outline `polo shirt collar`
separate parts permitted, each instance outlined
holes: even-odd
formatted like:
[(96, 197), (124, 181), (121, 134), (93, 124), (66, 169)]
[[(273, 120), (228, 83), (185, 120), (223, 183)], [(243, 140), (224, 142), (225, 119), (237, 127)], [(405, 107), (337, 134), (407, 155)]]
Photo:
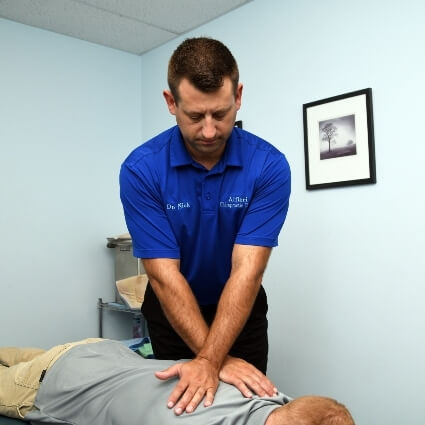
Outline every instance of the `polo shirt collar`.
[(176, 167), (180, 166), (189, 165), (192, 163), (192, 159), (185, 146), (179, 127), (176, 125), (173, 129), (171, 136), (170, 151), (170, 164), (172, 167)]
[[(175, 167), (189, 165), (193, 163), (193, 159), (188, 152), (185, 146), (179, 127), (175, 126), (172, 132), (170, 148), (170, 166)], [(221, 167), (232, 166), (240, 167), (243, 165), (242, 158), (242, 149), (240, 136), (237, 130), (234, 128), (226, 144), (226, 148), (223, 156), (217, 165), (221, 165)]]
[(235, 166), (240, 167), (243, 165), (242, 156), (242, 152), (241, 139), (238, 131), (235, 127), (232, 132), (227, 142), (226, 147), (224, 154), (224, 164), (228, 166)]

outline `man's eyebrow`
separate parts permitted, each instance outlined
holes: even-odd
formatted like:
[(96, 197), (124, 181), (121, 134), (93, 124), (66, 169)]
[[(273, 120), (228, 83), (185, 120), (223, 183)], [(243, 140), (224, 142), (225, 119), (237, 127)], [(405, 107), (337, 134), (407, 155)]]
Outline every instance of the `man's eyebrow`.
[(191, 111), (183, 110), (183, 111), (186, 115), (191, 116), (195, 115), (198, 116), (204, 115), (204, 112), (200, 111)]
[(224, 108), (222, 108), (217, 110), (212, 113), (214, 114), (227, 113), (232, 107), (232, 105), (229, 106)]
[[(205, 115), (205, 112), (203, 111), (192, 111), (183, 109), (183, 111), (186, 115), (191, 116), (200, 116)], [(229, 105), (231, 106), (221, 108), (216, 110), (212, 112), (213, 116), (215, 114), (226, 113), (231, 109), (232, 105)]]

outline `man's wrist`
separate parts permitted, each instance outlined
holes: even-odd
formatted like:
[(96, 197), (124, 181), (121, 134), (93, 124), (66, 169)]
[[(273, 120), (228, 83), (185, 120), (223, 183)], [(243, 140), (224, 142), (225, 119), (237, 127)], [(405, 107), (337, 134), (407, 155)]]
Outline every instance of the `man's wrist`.
[(222, 362), (218, 361), (219, 360), (215, 358), (211, 358), (211, 357), (206, 355), (201, 352), (200, 353), (199, 352), (195, 358), (195, 359), (200, 361), (203, 362), (207, 362), (211, 368), (212, 367), (218, 373), (221, 368), (221, 366)]

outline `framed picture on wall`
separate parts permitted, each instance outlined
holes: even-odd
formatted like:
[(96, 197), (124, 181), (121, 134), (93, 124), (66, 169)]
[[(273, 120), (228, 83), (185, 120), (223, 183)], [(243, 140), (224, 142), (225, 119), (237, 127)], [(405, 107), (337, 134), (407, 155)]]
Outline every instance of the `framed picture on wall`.
[(336, 96), (309, 103), (303, 105), (306, 190), (352, 185), (376, 183), (372, 101), (372, 90), (369, 88)]

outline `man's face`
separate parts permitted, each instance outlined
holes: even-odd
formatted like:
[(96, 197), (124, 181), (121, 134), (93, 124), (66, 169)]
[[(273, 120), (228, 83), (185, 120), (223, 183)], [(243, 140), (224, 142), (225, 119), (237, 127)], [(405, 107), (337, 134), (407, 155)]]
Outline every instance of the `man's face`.
[(224, 150), (226, 143), (233, 129), (237, 113), (241, 105), (242, 85), (239, 84), (235, 95), (230, 78), (225, 78), (222, 86), (214, 93), (204, 93), (195, 88), (187, 79), (183, 79), (178, 88), (179, 100), (177, 105), (170, 91), (164, 91), (164, 96), (171, 114), (175, 115), (187, 149), (193, 158), (201, 163), (217, 163)]

